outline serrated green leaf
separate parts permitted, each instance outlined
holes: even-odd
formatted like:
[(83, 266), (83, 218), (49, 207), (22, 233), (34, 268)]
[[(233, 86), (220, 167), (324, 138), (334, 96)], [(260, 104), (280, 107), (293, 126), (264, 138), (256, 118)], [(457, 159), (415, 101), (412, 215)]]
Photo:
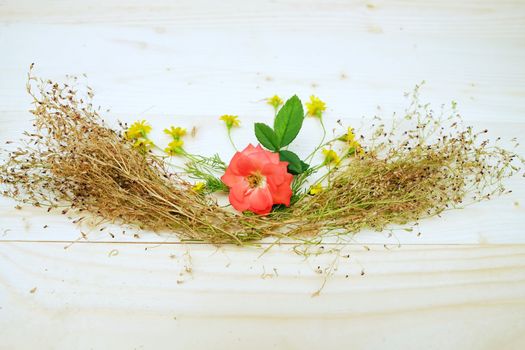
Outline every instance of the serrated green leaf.
[(303, 168), (303, 163), (297, 155), (293, 152), (286, 150), (282, 150), (280, 151), (279, 152), (280, 160), (288, 162), (288, 172), (294, 175), (300, 174), (304, 171)]
[(301, 129), (304, 118), (304, 113), (302, 104), (299, 98), (295, 95), (287, 100), (283, 107), (279, 111), (274, 121), (274, 130), (279, 142), (279, 146), (283, 147), (291, 143), (296, 137)]
[(263, 123), (255, 123), (254, 128), (256, 137), (261, 144), (268, 149), (272, 151), (278, 151), (280, 147), (279, 146), (279, 142), (278, 138), (273, 130), (267, 125)]

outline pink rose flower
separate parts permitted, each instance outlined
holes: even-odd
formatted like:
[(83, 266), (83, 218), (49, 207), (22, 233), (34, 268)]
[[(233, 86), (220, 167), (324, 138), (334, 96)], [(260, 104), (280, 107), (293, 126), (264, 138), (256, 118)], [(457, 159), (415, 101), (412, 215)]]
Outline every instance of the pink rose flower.
[(274, 204), (279, 204), (290, 205), (290, 199), (292, 195), (291, 184), (293, 176), (287, 172), (288, 162), (281, 162), (278, 154), (263, 149), (260, 145), (254, 146), (250, 144), (241, 152), (237, 152), (231, 160), (229, 165), (221, 179), (230, 189), (229, 200), (232, 206), (239, 211), (244, 211), (248, 210), (258, 214), (266, 214), (270, 212)]

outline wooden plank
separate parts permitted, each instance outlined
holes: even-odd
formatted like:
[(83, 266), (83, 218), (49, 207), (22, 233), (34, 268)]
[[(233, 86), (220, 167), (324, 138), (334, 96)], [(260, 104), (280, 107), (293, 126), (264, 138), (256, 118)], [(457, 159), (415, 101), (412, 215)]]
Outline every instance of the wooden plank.
[[(339, 255), (326, 254), (305, 259), (291, 252), (289, 246), (277, 247), (261, 257), (258, 249), (223, 247), (218, 249), (208, 246), (121, 244), (77, 244), (65, 249), (62, 243), (0, 243), (0, 337), (4, 349), (138, 348), (182, 348), (203, 349), (252, 348), (256, 349), (279, 348), (295, 349), (314, 348), (339, 349), (343, 347), (366, 349), (391, 348), (420, 349), (423, 343), (434, 349), (490, 349), (494, 348), (521, 349), (525, 344), (525, 245), (467, 246), (403, 246), (397, 249), (374, 246), (368, 252), (360, 246), (345, 246)], [(311, 296), (322, 284), (331, 267), (331, 275), (319, 297)]]
[[(225, 28), (188, 30), (167, 26), (164, 33), (156, 33), (154, 24), (148, 22), (145, 27), (129, 27), (124, 24), (97, 26), (81, 25), (77, 26), (25, 23), (10, 23), (3, 26), (0, 42), (7, 55), (2, 58), (0, 89), (0, 108), (4, 111), (27, 110), (28, 99), (24, 91), (25, 75), (30, 62), (36, 62), (39, 74), (46, 77), (61, 79), (67, 74), (87, 73), (98, 94), (97, 102), (112, 110), (123, 119), (144, 115), (166, 118), (178, 117), (211, 116), (227, 112), (260, 118), (268, 113), (268, 109), (261, 110), (258, 100), (277, 93), (287, 96), (296, 93), (304, 97), (314, 93), (325, 98), (335, 118), (350, 116), (356, 118), (374, 113), (376, 105), (382, 105), (389, 112), (402, 109), (406, 104), (401, 95), (423, 80), (428, 82), (426, 98), (437, 106), (455, 99), (470, 120), (502, 120), (519, 121), (525, 110), (524, 95), (525, 69), (521, 63), (525, 58), (525, 52), (522, 48), (523, 37), (486, 38), (428, 37), (377, 35), (342, 29), (336, 32), (318, 32), (312, 26), (295, 31), (290, 29), (277, 33), (270, 31), (244, 31)], [(480, 23), (474, 30), (481, 30), (484, 25)], [(70, 52), (75, 52), (75, 60), (70, 59)], [(315, 46), (315, 55), (307, 54)], [(23, 42), (23, 50), (18, 49)]]
[[(13, 201), (0, 197), (0, 349), (157, 349), (161, 348), (216, 349), (321, 348), (398, 349), (521, 349), (525, 347), (525, 250), (524, 180), (516, 177), (508, 182), (514, 194), (422, 222), (421, 234), (399, 231), (392, 235), (364, 232), (344, 246), (309, 247), (312, 253), (322, 250), (326, 253), (305, 259), (293, 252), (294, 243), (274, 247), (260, 258), (261, 248), (180, 244), (171, 236), (114, 227), (88, 232), (88, 239), (79, 239), (82, 229), (72, 225), (65, 216), (31, 208), (15, 210)], [(29, 101), (24, 89), (28, 64), (36, 62), (38, 75), (60, 80), (67, 74), (88, 74), (88, 81), (97, 91), (96, 103), (110, 109), (107, 121), (147, 119), (156, 127), (153, 136), (160, 141), (166, 123), (199, 128), (196, 139), (186, 142), (192, 151), (206, 153), (219, 149), (225, 160), (233, 153), (216, 118), (223, 113), (239, 114), (244, 126), (233, 135), (240, 146), (254, 141), (250, 123), (271, 118), (271, 110), (260, 100), (271, 95), (318, 95), (328, 102), (327, 125), (339, 120), (359, 126), (361, 116), (389, 115), (407, 106), (401, 94), (426, 79), (423, 100), (437, 106), (456, 100), (468, 123), (508, 139), (525, 134), (525, 3), (518, 1), (335, 1), (230, 1), (219, 4), (207, 1), (58, 1), (0, 0), (0, 143), (11, 140), (30, 126)], [(303, 153), (320, 132), (314, 120), (308, 120), (296, 151)], [(324, 285), (321, 294), (312, 297)]]
[(41, 23), (78, 24), (160, 25), (171, 24), (186, 28), (269, 28), (285, 31), (292, 29), (314, 27), (318, 31), (331, 31), (335, 33), (342, 29), (367, 32), (372, 34), (409, 32), (423, 36), (444, 35), (451, 37), (464, 36), (483, 38), (519, 37), (523, 35), (525, 8), (522, 2), (513, 0), (495, 2), (491, 0), (472, 0), (460, 2), (435, 0), (422, 2), (401, 0), (384, 2), (374, 1), (341, 1), (335, 0), (319, 2), (313, 1), (256, 1), (246, 2), (241, 0), (231, 1), (212, 6), (205, 0), (185, 0), (174, 2), (167, 0), (158, 0), (146, 3), (140, 0), (129, 0), (125, 2), (97, 0), (72, 4), (66, 0), (54, 1), (50, 3), (28, 1), (2, 0), (2, 10), (0, 20), (9, 23), (22, 21)]

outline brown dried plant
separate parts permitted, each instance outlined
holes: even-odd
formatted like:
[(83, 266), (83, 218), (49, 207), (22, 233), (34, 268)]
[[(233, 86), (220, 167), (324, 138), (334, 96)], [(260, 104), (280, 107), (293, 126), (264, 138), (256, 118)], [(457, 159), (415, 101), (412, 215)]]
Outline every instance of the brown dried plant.
[[(78, 217), (87, 212), (110, 222), (127, 224), (154, 231), (167, 230), (176, 234), (182, 239), (218, 243), (244, 244), (270, 236), (315, 240), (329, 233), (340, 235), (354, 233), (366, 228), (382, 230), (392, 225), (414, 222), (424, 217), (439, 214), (445, 209), (463, 205), (465, 201), (476, 202), (504, 192), (503, 181), (520, 170), (518, 163), (524, 160), (511, 152), (479, 139), (486, 132), (476, 133), (470, 128), (462, 128), (460, 119), (454, 109), (447, 118), (435, 118), (430, 108), (417, 102), (417, 88), (404, 119), (415, 122), (415, 127), (404, 131), (397, 125), (388, 130), (383, 124), (374, 126), (372, 135), (360, 138), (366, 152), (346, 157), (344, 161), (321, 178), (326, 188), (317, 195), (309, 195), (306, 190), (299, 193), (291, 207), (277, 210), (266, 216), (240, 214), (220, 206), (212, 195), (204, 195), (191, 190), (191, 185), (183, 174), (172, 173), (161, 158), (150, 152), (139, 152), (124, 136), (124, 130), (116, 131), (107, 127), (91, 101), (93, 95), (89, 87), (85, 99), (70, 85), (40, 80), (30, 72), (26, 91), (33, 97), (34, 133), (25, 132), (24, 144), (9, 153), (4, 164), (0, 166), (0, 178), (4, 195), (38, 207), (59, 208), (64, 213), (71, 209)], [(296, 184), (302, 184), (311, 172), (296, 178)]]

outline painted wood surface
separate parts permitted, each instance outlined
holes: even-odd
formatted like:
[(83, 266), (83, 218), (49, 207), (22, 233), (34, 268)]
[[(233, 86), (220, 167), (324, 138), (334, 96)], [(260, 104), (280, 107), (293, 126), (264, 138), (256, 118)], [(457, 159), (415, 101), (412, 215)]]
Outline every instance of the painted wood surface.
[[(325, 244), (321, 247), (308, 247), (313, 255), (306, 259), (297, 252), (305, 248), (291, 242), (262, 253), (269, 245), (245, 248), (180, 243), (173, 235), (109, 226), (105, 230), (76, 227), (66, 216), (34, 208), (15, 209), (16, 202), (0, 197), (0, 349), (247, 349), (357, 348), (362, 349), (523, 349), (525, 345), (525, 180), (519, 177), (508, 180), (512, 194), (423, 221), (418, 231), (385, 233), (363, 232), (344, 245)], [(197, 136), (186, 143), (191, 151), (209, 154), (218, 152), (227, 160), (233, 153), (217, 116), (226, 113), (238, 114), (243, 124), (233, 135), (238, 146), (255, 141), (251, 126), (254, 121), (269, 121), (273, 113), (261, 100), (276, 93), (285, 96), (297, 94), (303, 99), (314, 93), (328, 102), (327, 124), (335, 127), (337, 119), (357, 127), (378, 113), (389, 119), (393, 112), (401, 113), (407, 104), (403, 94), (425, 79), (422, 98), (438, 108), (456, 100), (467, 123), (507, 140), (525, 135), (525, 5), (520, 1), (222, 1), (42, 1), (0, 1), (0, 143), (13, 140), (31, 126), (30, 101), (24, 89), (29, 63), (35, 62), (38, 76), (60, 80), (70, 73), (92, 86), (109, 123), (147, 119), (155, 126), (153, 137), (163, 143), (162, 129), (172, 124), (197, 128)], [(322, 134), (315, 120), (308, 119), (295, 149), (301, 155)]]
[(218, 349), (275, 348), (291, 349), (314, 348), (416, 349), (423, 347), (433, 349), (521, 349), (524, 342), (525, 247), (521, 245), (455, 246), (403, 246), (397, 249), (371, 247), (369, 252), (360, 246), (346, 246), (339, 255), (337, 266), (318, 297), (311, 297), (322, 285), (334, 262), (334, 255), (325, 255), (305, 261), (286, 248), (277, 248), (260, 258), (258, 250), (231, 248), (212, 249), (205, 246), (124, 244), (76, 244), (64, 250), (64, 243), (2, 243), (0, 249), (2, 261), (0, 299), (2, 348), (15, 349), (36, 346), (52, 349), (91, 348), (97, 349), (186, 348)]

